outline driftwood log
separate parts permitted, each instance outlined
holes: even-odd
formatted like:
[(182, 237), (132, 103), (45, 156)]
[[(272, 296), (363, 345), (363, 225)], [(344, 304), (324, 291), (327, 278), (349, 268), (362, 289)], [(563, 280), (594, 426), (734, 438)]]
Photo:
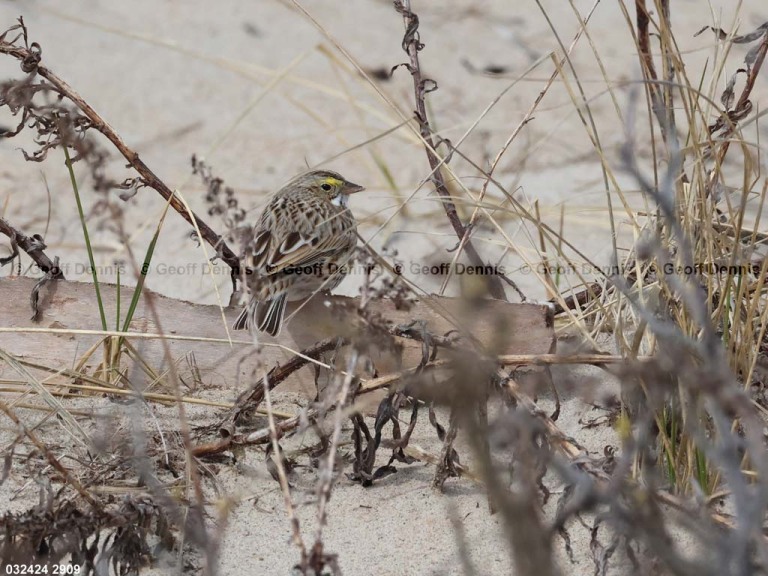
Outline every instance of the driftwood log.
[[(240, 310), (232, 308), (221, 309), (217, 306), (195, 304), (164, 297), (144, 290), (129, 331), (137, 335), (128, 339), (146, 364), (160, 374), (168, 365), (161, 340), (150, 335), (164, 334), (176, 370), (184, 383), (202, 382), (202, 388), (216, 387), (233, 400), (257, 378), (254, 348), (248, 333), (228, 331)], [(50, 377), (52, 371), (72, 369), (86, 352), (104, 336), (82, 332), (102, 330), (93, 284), (62, 281), (52, 282), (41, 290), (39, 322), (33, 321), (29, 301), (36, 281), (29, 278), (2, 278), (0, 282), (0, 349), (14, 357), (46, 367), (39, 377)], [(471, 305), (454, 298), (428, 296), (412, 303), (409, 309), (399, 309), (395, 302), (385, 299), (373, 300), (367, 304), (368, 316), (392, 326), (423, 322), (428, 333), (440, 337), (461, 326), (493, 354), (546, 354), (553, 351), (555, 338), (550, 307), (533, 304), (514, 304), (493, 300)], [(284, 327), (278, 338), (262, 337), (261, 358), (266, 369), (285, 363), (298, 352), (332, 336), (351, 336), (363, 320), (358, 313), (359, 298), (317, 295), (302, 306)], [(384, 350), (375, 364), (379, 374), (417, 366), (422, 357), (422, 343), (415, 339), (397, 338), (397, 350)], [(315, 395), (314, 373), (308, 366), (290, 376), (281, 387)], [(115, 285), (101, 284), (101, 293), (111, 330), (116, 328), (117, 289)], [(104, 355), (97, 351), (79, 368), (87, 373), (96, 369)], [(121, 309), (124, 316), (134, 290), (123, 286), (120, 293)], [(0, 358), (0, 378), (8, 378), (12, 371)], [(60, 378), (65, 382), (66, 374), (62, 372)], [(296, 304), (287, 313), (297, 310)]]

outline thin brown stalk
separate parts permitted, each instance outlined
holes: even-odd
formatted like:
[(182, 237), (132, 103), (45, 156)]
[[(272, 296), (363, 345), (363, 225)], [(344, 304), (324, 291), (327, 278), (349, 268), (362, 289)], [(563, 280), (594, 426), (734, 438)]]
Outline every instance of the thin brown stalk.
[(220, 421), (219, 428), (220, 434), (224, 437), (233, 434), (237, 420), (244, 411), (256, 410), (264, 399), (266, 384), (272, 389), (282, 382), (293, 373), (312, 361), (317, 359), (321, 354), (348, 343), (344, 338), (328, 338), (304, 350), (285, 363), (272, 369), (263, 379), (259, 379), (254, 385), (244, 392), (236, 399), (235, 404)]
[[(734, 117), (733, 122), (730, 117), (724, 130), (720, 135), (722, 142), (718, 150), (717, 156), (717, 160), (715, 165), (718, 170), (714, 170), (711, 172), (709, 185), (712, 186), (717, 178), (718, 173), (724, 162), (732, 140), (730, 136), (736, 129), (737, 125), (735, 119), (751, 109), (752, 105), (749, 99), (762, 66), (768, 53), (768, 32), (766, 32), (757, 51), (754, 62), (750, 68), (747, 77), (745, 85), (734, 108), (731, 113)], [(720, 123), (715, 123), (710, 129), (712, 133)]]
[(344, 377), (339, 388), (334, 419), (334, 424), (328, 448), (328, 453), (320, 477), (317, 488), (318, 502), (318, 510), (317, 514), (318, 524), (310, 561), (310, 565), (315, 569), (315, 573), (322, 573), (329, 556), (324, 552), (322, 537), (323, 530), (327, 523), (327, 507), (330, 500), (335, 474), (337, 451), (341, 436), (343, 422), (348, 416), (344, 409), (348, 399), (358, 359), (358, 350), (353, 349), (347, 364), (347, 373)]
[[(46, 66), (39, 62), (39, 54), (32, 53), (29, 49), (0, 41), (0, 54), (6, 54), (20, 61), (25, 72), (35, 72), (52, 84), (59, 93), (67, 97), (92, 123), (92, 127), (105, 136), (128, 162), (141, 176), (144, 184), (154, 189), (191, 225), (198, 228), (203, 239), (211, 245), (225, 262), (236, 272), (239, 268), (239, 260), (223, 239), (198, 216), (186, 207), (179, 197), (172, 191), (122, 139), (112, 127), (66, 82)], [(30, 65), (34, 66), (31, 70)]]
[[(460, 246), (466, 253), (472, 264), (483, 265), (483, 261), (471, 240), (472, 227), (465, 227), (460, 218), (440, 168), (444, 160), (435, 153), (436, 147), (426, 108), (425, 97), (428, 91), (436, 89), (436, 83), (432, 80), (423, 77), (421, 70), (418, 52), (423, 48), (418, 32), (419, 22), (418, 16), (410, 10), (410, 0), (395, 0), (395, 8), (404, 18), (406, 30), (402, 45), (409, 57), (410, 63), (407, 67), (412, 77), (413, 81), (416, 108), (415, 115), (423, 139), (426, 144), (425, 149), (432, 174), (432, 182), (441, 200), (448, 219), (460, 242)], [(497, 299), (507, 300), (500, 278), (491, 275), (488, 280), (488, 289), (491, 296)]]
[[(294, 508), (283, 460), (279, 455), (281, 454), (281, 449), (278, 441), (279, 437), (278, 432), (272, 412), (272, 406), (270, 390), (270, 386), (268, 382), (263, 388), (269, 426), (269, 438), (272, 444), (278, 479), (283, 496), (286, 509), (292, 528), (292, 536), (294, 544), (299, 548), (301, 560), (300, 564), (302, 568), (306, 567), (308, 559), (306, 546), (302, 538), (299, 521)], [(268, 379), (268, 374), (264, 372), (264, 379)]]

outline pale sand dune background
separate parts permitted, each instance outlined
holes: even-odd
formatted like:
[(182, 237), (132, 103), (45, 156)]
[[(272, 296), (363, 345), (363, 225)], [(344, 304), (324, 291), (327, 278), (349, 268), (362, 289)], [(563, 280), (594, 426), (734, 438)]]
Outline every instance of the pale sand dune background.
[[(0, 30), (23, 14), (33, 40), (42, 44), (44, 62), (72, 85), (172, 188), (179, 188), (194, 209), (205, 214), (204, 188), (190, 173), (190, 155), (201, 154), (236, 191), (242, 205), (257, 211), (268, 194), (306, 166), (327, 166), (368, 187), (368, 194), (353, 199), (352, 208), (363, 222), (361, 233), (375, 248), (396, 248), (407, 272), (427, 291), (438, 290), (441, 279), (409, 272), (409, 263), (443, 261), (455, 241), (427, 186), (417, 191), (405, 214), (395, 212), (428, 173), (424, 151), (412, 134), (402, 128), (364, 147), (355, 147), (411, 118), (413, 106), (411, 79), (403, 69), (377, 85), (397, 109), (384, 102), (322, 34), (286, 1), (137, 0), (133, 2), (0, 0)], [(554, 68), (546, 55), (559, 45), (536, 3), (501, 0), (428, 2), (416, 0), (412, 5), (421, 17), (422, 69), (440, 88), (428, 96), (434, 127), (456, 144), (504, 88), (520, 78), (461, 144), (461, 151), (485, 166), (524, 117)], [(449, 480), (444, 496), (428, 488), (433, 469), (416, 463), (366, 490), (341, 478), (331, 501), (325, 540), (327, 550), (338, 553), (344, 574), (461, 574), (449, 512), (461, 520), (472, 557), (481, 574), (509, 574), (511, 564), (498, 519), (489, 515), (482, 490), (467, 481)], [(566, 236), (600, 264), (610, 262), (610, 229), (600, 163), (562, 82), (558, 80), (501, 162), (496, 177), (521, 199), (538, 200), (546, 220), (556, 226), (564, 206)], [(49, 256), (60, 256), (68, 279), (88, 281), (81, 231), (60, 150), (43, 164), (25, 163), (18, 148), (25, 140), (0, 141), (0, 213), (29, 235), (46, 231), (47, 199), (44, 178), (50, 189), (51, 224), (46, 236)], [(254, 476), (224, 466), (217, 478), (222, 493), (251, 497), (235, 509), (225, 530), (221, 566), (222, 574), (285, 574), (297, 559), (279, 492), (263, 468), (261, 451), (246, 454), (245, 466), (257, 470)], [(400, 47), (404, 25), (388, 0), (307, 0), (301, 4), (365, 70), (388, 70), (406, 59)], [(177, 214), (168, 215), (146, 285), (163, 294), (197, 302), (215, 303), (214, 278), (225, 302), (229, 297), (228, 273), (221, 267), (213, 278), (202, 271), (206, 256), (188, 237), (190, 228)], [(640, 77), (634, 45), (617, 1), (598, 4), (588, 30), (623, 108), (628, 102), (626, 83)], [(698, 79), (715, 46), (712, 34), (693, 34), (720, 17), (724, 28), (733, 29), (735, 1), (682, 0), (674, 3), (673, 21), (690, 76)], [(614, 159), (625, 135), (586, 37), (581, 40), (572, 57), (596, 119), (603, 149)], [(134, 228), (133, 251), (142, 255), (164, 204), (160, 196), (145, 188), (126, 207), (126, 221)], [(578, 421), (593, 409), (576, 397), (566, 399), (560, 425), (594, 452), (615, 441), (609, 428), (582, 429)], [(116, 280), (109, 267), (128, 256), (109, 230), (91, 231), (105, 281)], [(542, 1), (563, 44), (569, 46), (579, 26), (567, 1)], [(559, 551), (565, 573), (592, 574), (587, 531), (577, 524), (572, 533), (576, 564)], [(541, 298), (545, 294), (535, 276), (519, 269), (521, 258), (510, 255), (501, 261), (529, 296)], [(751, 0), (743, 3), (739, 30), (747, 32), (766, 20), (764, 1)], [(512, 218), (504, 220), (504, 229), (522, 255), (533, 258), (530, 234)], [(488, 258), (501, 258), (496, 232), (488, 225), (475, 235)], [(457, 157), (451, 167), (475, 191), (482, 183), (475, 171)], [(419, 426), (414, 441), (434, 451), (438, 449), (431, 428)], [(0, 58), (0, 78), (19, 76), (16, 63)], [(735, 46), (728, 63), (732, 71), (739, 66), (747, 49)], [(764, 103), (768, 80), (761, 75), (752, 101)], [(469, 70), (503, 66), (504, 77), (487, 77)], [(630, 245), (620, 212), (616, 217), (621, 247)], [(396, 191), (390, 188), (376, 161), (383, 162), (394, 177)], [(339, 291), (355, 295), (357, 277), (346, 280)], [(309, 536), (314, 506), (301, 510)], [(86, 179), (83, 184), (86, 207), (96, 201)], [(643, 201), (625, 178), (629, 198), (639, 206)], [(114, 176), (126, 173), (121, 159), (113, 157)], [(594, 2), (578, 0), (574, 4), (585, 15)], [(13, 119), (0, 116), (0, 125), (11, 126)], [(16, 489), (12, 478), (1, 490)], [(501, 195), (492, 191), (491, 201), (501, 202)]]

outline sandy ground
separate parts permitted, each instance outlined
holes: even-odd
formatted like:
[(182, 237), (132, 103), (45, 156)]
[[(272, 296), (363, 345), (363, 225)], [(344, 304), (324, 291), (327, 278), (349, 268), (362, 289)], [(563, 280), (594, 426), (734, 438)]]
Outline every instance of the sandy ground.
[[(23, 14), (33, 39), (42, 45), (44, 62), (72, 85), (171, 187), (179, 189), (193, 208), (205, 214), (204, 188), (190, 173), (190, 155), (202, 155), (236, 191), (242, 206), (257, 211), (269, 192), (308, 166), (326, 166), (369, 188), (351, 206), (362, 222), (361, 233), (376, 249), (396, 249), (408, 275), (426, 291), (438, 290), (441, 279), (410, 272), (410, 263), (442, 261), (456, 240), (435, 208), (429, 185), (416, 189), (428, 173), (423, 149), (407, 129), (396, 130), (360, 147), (410, 118), (413, 106), (410, 78), (403, 69), (371, 88), (334, 46), (337, 42), (365, 71), (388, 70), (402, 61), (403, 22), (387, 0), (334, 1), (307, 0), (301, 4), (326, 30), (322, 33), (288, 1), (226, 2), (137, 0), (133, 2), (1, 0), (0, 30)], [(451, 1), (413, 3), (421, 18), (422, 69), (440, 85), (428, 100), (436, 129), (476, 162), (487, 165), (518, 125), (554, 69), (547, 56), (559, 43), (535, 2)], [(433, 468), (416, 463), (366, 490), (341, 478), (333, 494), (325, 537), (326, 549), (337, 553), (345, 574), (461, 574), (450, 515), (461, 519), (472, 559), (481, 574), (510, 574), (511, 564), (498, 518), (489, 515), (482, 490), (468, 481), (450, 480), (442, 496), (429, 489)], [(605, 265), (610, 259), (610, 221), (599, 160), (562, 82), (556, 82), (532, 120), (515, 140), (497, 168), (497, 178), (522, 200), (539, 201), (543, 218), (556, 227), (563, 212), (565, 235), (590, 257)], [(28, 141), (0, 141), (0, 213), (24, 232), (45, 234), (49, 254), (60, 256), (68, 279), (87, 280), (82, 236), (60, 150), (43, 164), (25, 163), (19, 150)], [(264, 470), (262, 452), (247, 452), (241, 469), (222, 467), (216, 482), (221, 493), (245, 499), (232, 512), (223, 535), (221, 574), (285, 574), (297, 560), (280, 494)], [(188, 224), (172, 213), (163, 228), (147, 286), (169, 296), (205, 303), (216, 303), (215, 281), (225, 303), (230, 296), (225, 268), (212, 275), (202, 272), (207, 256), (190, 238)], [(626, 106), (630, 82), (640, 77), (634, 46), (617, 2), (599, 3), (588, 28), (620, 107)], [(733, 27), (733, 1), (685, 0), (674, 4), (674, 23), (690, 76), (698, 77), (714, 46), (712, 36), (693, 34), (719, 17), (727, 30)], [(612, 159), (624, 140), (625, 111), (620, 120), (586, 37), (573, 52), (573, 61), (595, 118), (602, 145)], [(538, 277), (519, 265), (533, 256), (534, 235), (514, 217), (499, 218), (518, 254), (504, 254), (494, 229), (486, 224), (475, 236), (487, 257), (502, 262), (531, 298), (544, 297)], [(143, 190), (124, 207), (133, 251), (143, 255), (164, 203), (152, 190)], [(594, 452), (615, 441), (610, 427), (583, 430), (580, 419), (594, 416), (592, 407), (574, 394), (566, 396), (560, 426)], [(103, 279), (114, 282), (115, 263), (128, 260), (126, 250), (93, 213), (92, 237)], [(569, 46), (579, 26), (567, 1), (549, 0), (541, 2), (562, 43)], [(573, 536), (575, 564), (558, 550), (565, 574), (592, 574), (587, 531), (575, 525)], [(743, 2), (740, 30), (752, 30), (766, 18), (761, 0)], [(456, 158), (453, 171), (475, 192), (482, 183), (468, 164)], [(439, 449), (431, 429), (419, 427), (414, 441), (434, 452)], [(16, 63), (0, 59), (0, 79), (19, 75)], [(313, 505), (300, 508), (306, 533), (311, 541)], [(628, 230), (620, 212), (615, 219), (621, 244), (628, 247)], [(643, 202), (620, 172), (617, 176), (632, 204)], [(471, 71), (491, 66), (504, 68), (504, 75), (492, 78)], [(353, 295), (361, 279), (352, 276), (338, 290)], [(730, 61), (735, 71), (746, 50), (735, 46)], [(86, 210), (98, 200), (83, 180)], [(754, 101), (767, 92), (766, 75), (760, 76)], [(592, 1), (573, 2), (583, 15), (590, 11)], [(125, 172), (118, 157), (111, 162), (116, 178)], [(35, 502), (36, 490), (26, 488), (26, 503)], [(1, 491), (19, 489), (12, 477)], [(382, 165), (393, 175), (394, 188), (388, 184)], [(0, 115), (0, 125), (11, 126), (14, 120)], [(492, 191), (488, 201), (500, 202), (503, 196)], [(557, 479), (550, 478), (550, 489), (558, 491)], [(510, 86), (488, 113), (485, 109)], [(24, 508), (17, 498), (8, 507)]]

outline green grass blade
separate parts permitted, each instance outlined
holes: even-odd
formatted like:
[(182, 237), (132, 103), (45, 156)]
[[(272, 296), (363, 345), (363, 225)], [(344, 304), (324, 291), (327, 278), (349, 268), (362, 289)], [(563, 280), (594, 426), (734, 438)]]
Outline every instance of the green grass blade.
[(65, 163), (69, 172), (70, 178), (76, 201), (90, 264), (99, 310), (102, 328), (105, 332), (107, 329), (107, 323), (103, 304), (100, 292), (98, 277), (86, 222), (77, 183), (68, 149), (64, 145)]
[(120, 307), (121, 291), (120, 267), (118, 264), (116, 272), (117, 276), (116, 283), (116, 319), (115, 330), (118, 331), (120, 330), (120, 317), (121, 305)]
[(144, 258), (140, 273), (126, 317), (123, 324), (122, 332), (127, 332), (139, 301), (146, 277), (148, 273), (151, 261), (160, 232), (170, 204), (169, 201), (166, 205)]

